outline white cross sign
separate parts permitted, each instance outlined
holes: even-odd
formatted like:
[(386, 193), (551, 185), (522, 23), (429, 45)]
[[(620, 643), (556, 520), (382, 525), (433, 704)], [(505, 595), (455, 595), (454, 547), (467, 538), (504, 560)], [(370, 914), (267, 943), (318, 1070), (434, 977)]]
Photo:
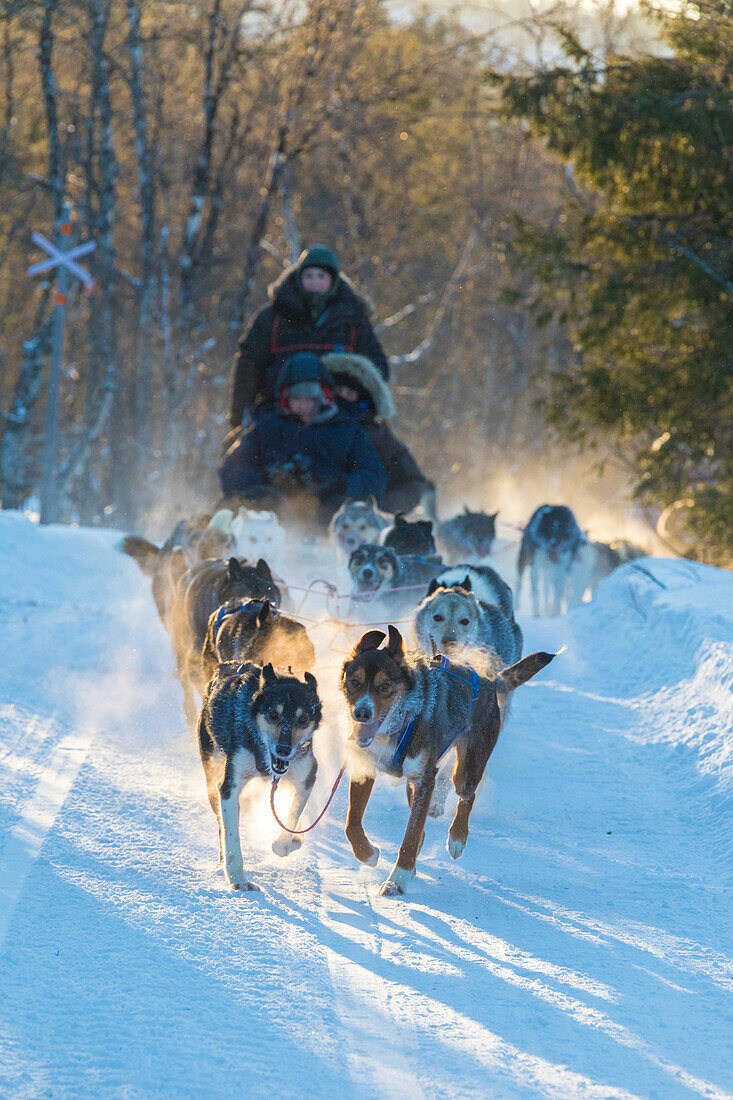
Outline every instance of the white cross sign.
[(90, 241), (79, 245), (66, 252), (60, 250), (40, 233), (34, 232), (30, 235), (34, 243), (44, 250), (49, 253), (50, 258), (39, 262), (28, 268), (28, 275), (32, 276), (52, 269), (60, 265), (78, 278), (90, 289), (93, 285), (93, 279), (86, 270), (74, 262), (75, 259), (91, 252), (96, 248), (96, 242)]

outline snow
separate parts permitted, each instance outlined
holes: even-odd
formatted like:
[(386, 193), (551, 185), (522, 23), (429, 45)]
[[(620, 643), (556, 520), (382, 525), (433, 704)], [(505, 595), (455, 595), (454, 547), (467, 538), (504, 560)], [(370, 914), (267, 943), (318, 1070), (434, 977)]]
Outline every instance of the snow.
[[(242, 817), (246, 867), (264, 893), (232, 895), (216, 869), (216, 831), (194, 745), (187, 732), (169, 642), (157, 619), (147, 579), (115, 549), (116, 533), (34, 525), (16, 513), (0, 513), (0, 603), (5, 639), (0, 678), (0, 1097), (313, 1097), (668, 1098), (733, 1096), (733, 924), (730, 907), (733, 789), (733, 576), (688, 562), (650, 559), (621, 568), (603, 584), (596, 600), (554, 621), (521, 620), (527, 648), (568, 649), (516, 695), (473, 815), (467, 850), (455, 864), (445, 850), (448, 820), (430, 821), (416, 877), (401, 900), (376, 896), (401, 840), (407, 813), (403, 789), (378, 781), (364, 823), (383, 856), (377, 869), (357, 866), (343, 837), (346, 789), (298, 853), (279, 860), (268, 847), (275, 834), (264, 784), (247, 798)], [(325, 801), (339, 763), (344, 726), (331, 669), (325, 673), (328, 720), (315, 742), (321, 765), (307, 820)]]

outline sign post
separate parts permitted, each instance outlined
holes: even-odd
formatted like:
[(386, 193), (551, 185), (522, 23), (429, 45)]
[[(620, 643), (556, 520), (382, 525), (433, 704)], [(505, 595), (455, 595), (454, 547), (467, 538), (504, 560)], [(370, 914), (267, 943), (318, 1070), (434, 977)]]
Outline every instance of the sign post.
[(86, 270), (75, 263), (75, 259), (94, 250), (97, 245), (93, 241), (71, 248), (71, 203), (63, 201), (61, 221), (56, 235), (58, 244), (53, 244), (39, 233), (32, 233), (32, 241), (46, 251), (51, 257), (31, 266), (28, 270), (29, 277), (56, 268), (56, 291), (52, 333), (52, 350), (47, 395), (45, 428), (42, 463), (41, 496), (41, 524), (56, 522), (59, 510), (56, 457), (58, 444), (59, 397), (68, 283), (70, 273), (79, 278), (89, 290), (93, 285), (93, 280)]

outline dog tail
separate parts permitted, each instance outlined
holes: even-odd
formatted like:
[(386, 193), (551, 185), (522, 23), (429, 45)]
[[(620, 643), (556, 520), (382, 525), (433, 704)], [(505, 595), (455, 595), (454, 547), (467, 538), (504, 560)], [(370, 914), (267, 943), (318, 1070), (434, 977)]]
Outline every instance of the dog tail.
[(501, 674), (495, 680), (496, 688), (499, 693), (509, 693), (525, 683), (550, 663), (558, 654), (539, 651), (526, 656), (514, 664), (502, 670)]
[(156, 559), (163, 552), (158, 546), (141, 537), (129, 535), (123, 538), (117, 545), (117, 549), (131, 557), (137, 562), (143, 573), (150, 575), (154, 570)]

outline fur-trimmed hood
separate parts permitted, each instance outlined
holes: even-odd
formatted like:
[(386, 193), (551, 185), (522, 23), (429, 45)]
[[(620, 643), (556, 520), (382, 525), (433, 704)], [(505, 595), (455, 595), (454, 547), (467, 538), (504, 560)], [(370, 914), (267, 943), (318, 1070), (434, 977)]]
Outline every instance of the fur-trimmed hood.
[(348, 374), (367, 391), (374, 405), (376, 418), (387, 421), (394, 418), (396, 411), (392, 395), (388, 385), (375, 365), (365, 356), (343, 352), (331, 352), (321, 357), (322, 361), (331, 374)]

